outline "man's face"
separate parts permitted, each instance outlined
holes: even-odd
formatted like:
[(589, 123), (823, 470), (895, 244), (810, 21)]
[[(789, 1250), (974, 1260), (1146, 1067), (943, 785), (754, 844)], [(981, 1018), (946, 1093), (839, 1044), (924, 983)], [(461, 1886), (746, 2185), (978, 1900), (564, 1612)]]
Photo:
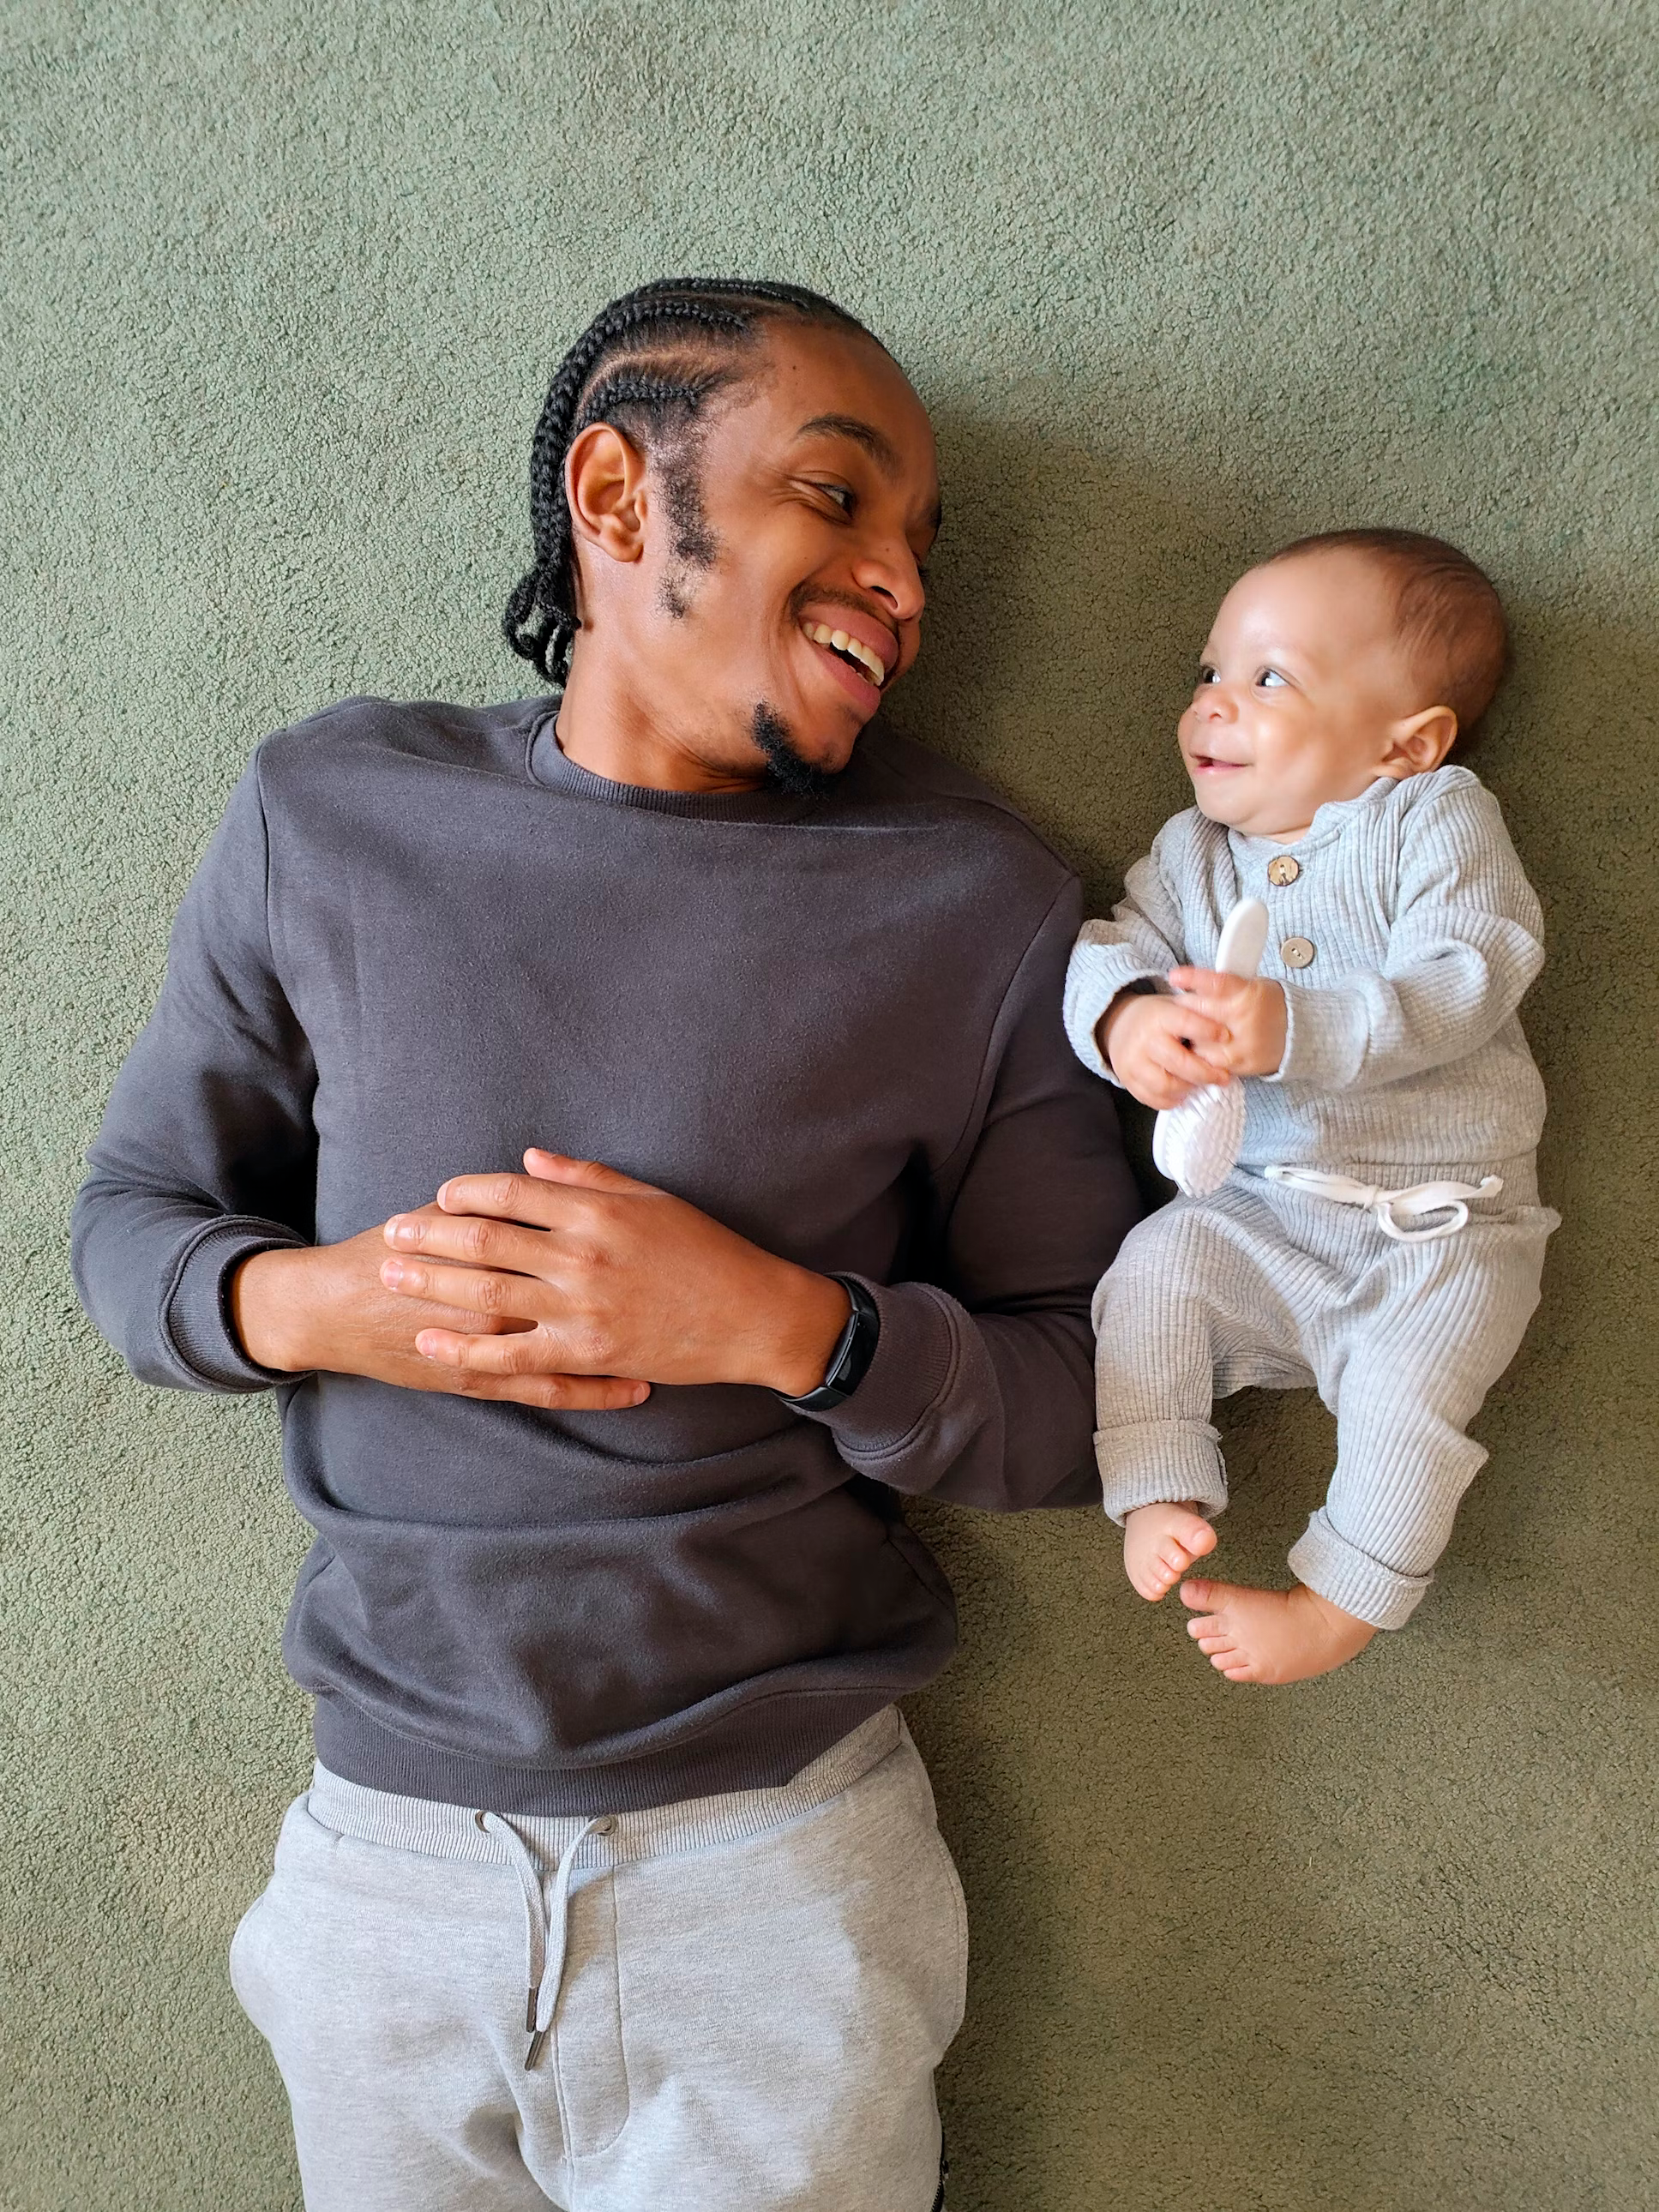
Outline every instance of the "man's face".
[(922, 405), (896, 364), (872, 342), (855, 334), (785, 323), (767, 329), (731, 391), (714, 402), (690, 454), (650, 471), (646, 547), (626, 612), (630, 693), (659, 737), (715, 773), (757, 781), (769, 763), (786, 782), (839, 773), (884, 695), (916, 658), (925, 595), (922, 567), (939, 523), (933, 434)]

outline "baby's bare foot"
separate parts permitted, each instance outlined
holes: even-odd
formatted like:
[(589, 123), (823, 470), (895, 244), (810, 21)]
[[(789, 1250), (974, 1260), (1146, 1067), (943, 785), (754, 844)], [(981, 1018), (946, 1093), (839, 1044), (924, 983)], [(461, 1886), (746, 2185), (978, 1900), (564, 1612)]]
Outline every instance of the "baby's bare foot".
[(1182, 1584), (1181, 1601), (1199, 1613), (1187, 1626), (1212, 1665), (1231, 1681), (1283, 1685), (1335, 1669), (1362, 1650), (1376, 1632), (1373, 1626), (1298, 1584), (1287, 1591), (1266, 1590), (1194, 1578)]
[(1126, 1516), (1124, 1525), (1124, 1564), (1130, 1582), (1142, 1596), (1155, 1602), (1169, 1592), (1197, 1559), (1214, 1548), (1218, 1537), (1209, 1522), (1191, 1505), (1158, 1503), (1134, 1509)]

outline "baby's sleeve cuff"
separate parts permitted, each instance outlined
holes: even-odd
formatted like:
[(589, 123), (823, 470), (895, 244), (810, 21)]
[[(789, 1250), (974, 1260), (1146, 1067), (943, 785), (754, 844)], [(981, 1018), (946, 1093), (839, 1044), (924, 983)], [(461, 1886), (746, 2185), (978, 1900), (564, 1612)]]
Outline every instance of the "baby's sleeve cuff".
[(1431, 1583), (1432, 1575), (1409, 1576), (1389, 1568), (1340, 1535), (1322, 1507), (1313, 1513), (1307, 1528), (1289, 1553), (1289, 1567), (1302, 1583), (1318, 1595), (1379, 1629), (1397, 1629), (1406, 1623)]
[(1316, 988), (1281, 984), (1286, 1005), (1286, 1041), (1279, 1067), (1267, 1080), (1293, 1082), (1333, 1092), (1346, 1090), (1355, 1082), (1364, 1058), (1367, 1034), (1364, 1006), (1353, 993), (1337, 988)]
[(1063, 1015), (1067, 1037), (1078, 1058), (1091, 1072), (1115, 1085), (1119, 1082), (1101, 1051), (1096, 1032), (1099, 1021), (1121, 992), (1138, 986), (1155, 988), (1164, 981), (1164, 970), (1148, 966), (1128, 945), (1091, 941), (1087, 924), (1071, 955), (1064, 992)]

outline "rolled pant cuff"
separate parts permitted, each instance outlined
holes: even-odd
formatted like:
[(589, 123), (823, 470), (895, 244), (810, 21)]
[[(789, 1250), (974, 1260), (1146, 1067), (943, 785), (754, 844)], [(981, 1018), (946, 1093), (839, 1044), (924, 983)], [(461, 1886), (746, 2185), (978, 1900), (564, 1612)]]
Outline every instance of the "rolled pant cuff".
[(1289, 1552), (1288, 1565), (1307, 1589), (1378, 1629), (1398, 1629), (1408, 1620), (1432, 1581), (1432, 1575), (1409, 1576), (1388, 1568), (1338, 1534), (1321, 1510), (1312, 1516), (1307, 1529)]
[(1120, 1527), (1129, 1512), (1146, 1504), (1194, 1502), (1209, 1512), (1222, 1511), (1228, 1501), (1218, 1431), (1207, 1424), (1185, 1420), (1164, 1420), (1102, 1428), (1094, 1439), (1107, 1516)]

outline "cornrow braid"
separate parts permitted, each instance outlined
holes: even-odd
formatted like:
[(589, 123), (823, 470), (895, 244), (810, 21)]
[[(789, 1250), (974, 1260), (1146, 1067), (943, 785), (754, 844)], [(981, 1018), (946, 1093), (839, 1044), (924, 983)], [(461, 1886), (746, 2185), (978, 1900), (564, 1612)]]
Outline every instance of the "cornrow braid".
[(575, 439), (596, 422), (612, 422), (646, 449), (689, 429), (708, 399), (735, 380), (737, 359), (767, 320), (786, 319), (871, 334), (848, 313), (819, 295), (788, 284), (730, 278), (659, 279), (618, 299), (599, 312), (555, 370), (535, 431), (531, 452), (530, 501), (533, 561), (508, 598), (502, 626), (507, 642), (556, 688), (566, 678), (578, 624), (574, 535), (564, 479), (565, 459)]

